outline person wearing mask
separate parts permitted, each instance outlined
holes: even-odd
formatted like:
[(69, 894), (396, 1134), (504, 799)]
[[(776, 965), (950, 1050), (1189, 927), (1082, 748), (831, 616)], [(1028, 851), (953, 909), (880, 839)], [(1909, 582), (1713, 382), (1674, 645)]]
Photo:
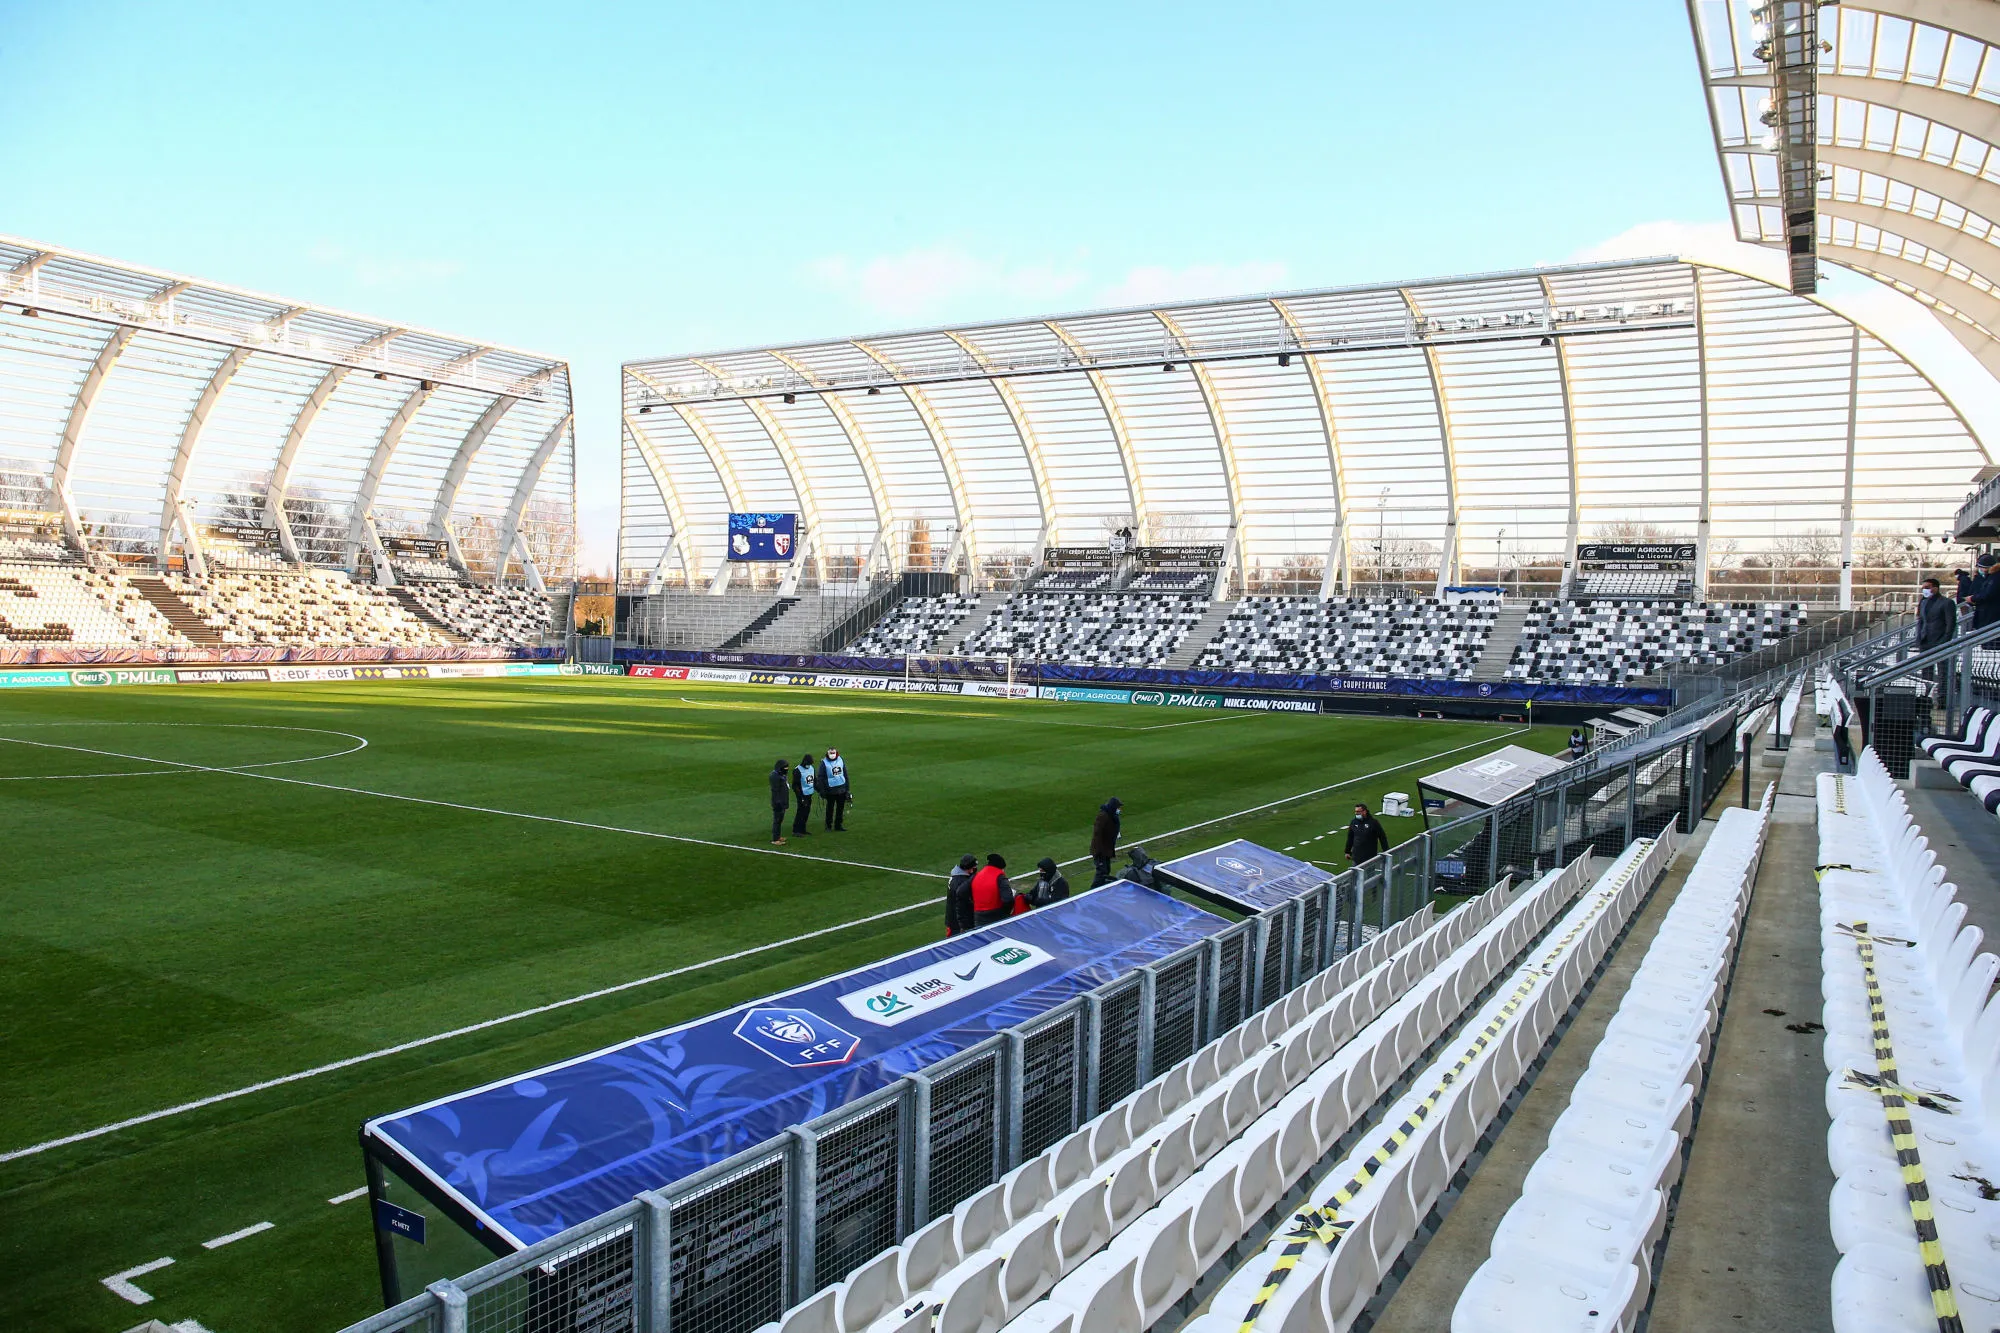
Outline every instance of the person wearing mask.
[(1989, 552), (1980, 554), (1976, 563), (1978, 573), (1970, 574), (1963, 570), (1955, 571), (1957, 575), (1956, 600), (1971, 606), (1973, 612), (1971, 629), (1976, 630), (2000, 621), (2000, 554)]
[(790, 791), (788, 779), (789, 767), (787, 761), (780, 759), (775, 765), (769, 776), (772, 813), (772, 845), (784, 845), (784, 818), (790, 803)]
[(1122, 826), (1122, 802), (1117, 798), (1111, 798), (1101, 805), (1094, 820), (1089, 850), (1094, 863), (1094, 875), (1091, 887), (1096, 888), (1112, 881), (1111, 864), (1115, 855)]
[[(1917, 614), (1917, 637), (1916, 650), (1919, 655), (1948, 643), (1957, 633), (1957, 605), (1941, 596), (1939, 580), (1927, 577), (1921, 582)], [(1934, 665), (1923, 669), (1925, 679), (1935, 680), (1938, 674)]]
[(1587, 751), (1587, 742), (1583, 728), (1579, 726), (1572, 729), (1569, 739), (1569, 756), (1572, 761), (1578, 760), (1584, 757)]
[(1013, 913), (1016, 895), (1005, 873), (1006, 861), (998, 852), (987, 855), (986, 865), (975, 874), (972, 881), (972, 903), (974, 926), (982, 926), (1005, 919)]
[(814, 757), (807, 752), (791, 775), (791, 792), (796, 801), (796, 811), (793, 822), (792, 832), (794, 836), (809, 836), (810, 830), (808, 826), (812, 803), (816, 790), (816, 775)]
[(1370, 860), (1385, 850), (1387, 846), (1386, 832), (1364, 804), (1356, 804), (1347, 831), (1345, 853), (1352, 863), (1358, 865)]
[(1045, 857), (1038, 862), (1038, 875), (1025, 896), (1031, 908), (1045, 907), (1066, 899), (1070, 893), (1070, 887), (1053, 858)]
[(972, 887), (977, 865), (976, 858), (971, 853), (962, 856), (950, 874), (945, 901), (946, 929), (948, 937), (972, 929), (974, 922)]
[(834, 831), (844, 831), (845, 812), (851, 800), (851, 790), (845, 761), (837, 749), (829, 748), (818, 768), (818, 784), (824, 804), (824, 828)]

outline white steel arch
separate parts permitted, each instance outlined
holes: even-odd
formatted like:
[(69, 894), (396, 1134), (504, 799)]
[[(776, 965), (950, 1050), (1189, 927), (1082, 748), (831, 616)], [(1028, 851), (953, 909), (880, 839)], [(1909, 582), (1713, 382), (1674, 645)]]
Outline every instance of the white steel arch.
[[(58, 414), (41, 409), (0, 426), (0, 454), (11, 474), (41, 479), (71, 544), (116, 542), (120, 551), (168, 561), (177, 525), (191, 566), (201, 565), (201, 523), (240, 520), (244, 503), (263, 515), (287, 560), (351, 567), (376, 488), (394, 474), (400, 522), (448, 521), (454, 508), (500, 527), (520, 484), (553, 426), (570, 415), (569, 367), (552, 358), (291, 301), (0, 235), (0, 354), (42, 383), (68, 381), (74, 385)], [(574, 505), (555, 502), (517, 520), (535, 532), (550, 529), (546, 550), (574, 549)], [(422, 450), (398, 450), (426, 398), (442, 387), (452, 390), (452, 411), (420, 421)], [(402, 409), (377, 413), (368, 404), (397, 393)], [(568, 578), (568, 567), (540, 572)]]
[[(627, 365), (627, 405), (698, 421), (727, 407), (748, 416), (783, 396), (894, 394), (942, 398), (948, 385), (985, 384), (982, 449), (1003, 431), (1043, 521), (1033, 546), (985, 537), (975, 569), (1027, 568), (1056, 531), (1066, 485), (1096, 485), (1094, 517), (1129, 498), (1212, 489), (1218, 459), (1242, 538), (1240, 587), (1324, 589), (1375, 581), (1499, 577), (1504, 532), (1510, 577), (1555, 593), (1578, 543), (1645, 532), (1701, 544), (1715, 591), (1824, 577), (1832, 597), (1840, 551), (1853, 551), (1858, 591), (1909, 581), (1891, 571), (1919, 527), (1940, 530), (1987, 451), (1944, 397), (1888, 344), (1823, 304), (1717, 266), (1653, 259), (1201, 302), (938, 330), (915, 330), (792, 348), (655, 359)], [(1160, 386), (1147, 428), (1174, 447), (1144, 451), (1121, 439), (1113, 374), (1123, 383)], [(1820, 420), (1855, 423), (1853, 480), (1815, 454)], [(1281, 486), (1250, 505), (1242, 478), (1282, 476), (1289, 465), (1319, 478), (1287, 512)], [(688, 488), (677, 528), (719, 529), (718, 500)], [(718, 471), (763, 440), (737, 434), (701, 439)], [(802, 510), (817, 504), (815, 475), (793, 470)], [(952, 422), (934, 410), (924, 426), (950, 452)], [(658, 553), (665, 537), (633, 529), (632, 549)], [(872, 417), (850, 412), (842, 427), (868, 439)], [(966, 499), (977, 525), (980, 493), (965, 482)], [(689, 467), (685, 451), (647, 465)], [(1080, 528), (1066, 544), (1103, 539)], [(1204, 462), (1194, 441), (1216, 439)], [(863, 363), (851, 349), (882, 349)], [(1827, 455), (1841, 462), (1845, 433)]]

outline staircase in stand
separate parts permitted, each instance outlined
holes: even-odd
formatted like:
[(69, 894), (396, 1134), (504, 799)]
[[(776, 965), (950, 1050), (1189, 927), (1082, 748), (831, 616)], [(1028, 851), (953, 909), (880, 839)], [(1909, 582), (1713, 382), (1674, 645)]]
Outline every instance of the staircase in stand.
[(414, 616), (445, 638), (448, 643), (458, 644), (471, 641), (429, 610), (405, 588), (398, 586), (387, 590), (400, 605)]
[(962, 654), (964, 641), (976, 630), (982, 626), (993, 612), (1009, 599), (1010, 593), (1003, 591), (991, 591), (981, 596), (974, 606), (937, 641), (933, 651), (940, 654)]
[(1217, 601), (1211, 603), (1200, 621), (1192, 627), (1175, 651), (1163, 665), (1168, 669), (1189, 669), (1194, 666), (1201, 652), (1218, 633), (1235, 606), (1235, 602)]
[(719, 645), (720, 651), (732, 651), (742, 648), (746, 642), (774, 623), (800, 602), (798, 597), (780, 597), (746, 626)]
[(221, 645), (224, 641), (221, 634), (206, 622), (157, 575), (127, 575), (128, 581), (182, 637), (197, 645)]
[(1530, 608), (1527, 600), (1510, 600), (1503, 602), (1480, 657), (1473, 666), (1468, 679), (1477, 682), (1498, 682), (1505, 679), (1505, 673), (1518, 643)]

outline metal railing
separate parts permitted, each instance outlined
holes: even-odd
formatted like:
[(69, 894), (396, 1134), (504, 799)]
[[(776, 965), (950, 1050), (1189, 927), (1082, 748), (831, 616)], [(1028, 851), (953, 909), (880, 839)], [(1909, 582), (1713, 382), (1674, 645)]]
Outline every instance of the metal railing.
[(2000, 704), (2000, 623), (1967, 632), (1931, 649), (1917, 649), (1911, 633), (1846, 658), (1835, 666), (1834, 678), (1857, 713), (1865, 745), (1872, 745), (1893, 777), (1908, 778), (1918, 740), (1928, 735), (1959, 730), (1971, 708)]
[(1984, 517), (2000, 500), (2000, 474), (1988, 479), (1969, 495), (1954, 517), (1954, 533), (1964, 533), (1971, 524)]
[(1588, 852), (1609, 855), (1672, 826), (1690, 832), (1734, 769), (1736, 705), (1733, 700), (1656, 738), (1554, 773), (1501, 805), (1421, 834), (1289, 903), (1233, 924), (1216, 934), (703, 1171), (363, 1320), (346, 1333), (539, 1333), (586, 1328), (594, 1333), (750, 1333), (989, 1184), (1314, 976), (1375, 933), (1426, 907), (1437, 893), (1475, 894), (1510, 878), (1522, 883)]

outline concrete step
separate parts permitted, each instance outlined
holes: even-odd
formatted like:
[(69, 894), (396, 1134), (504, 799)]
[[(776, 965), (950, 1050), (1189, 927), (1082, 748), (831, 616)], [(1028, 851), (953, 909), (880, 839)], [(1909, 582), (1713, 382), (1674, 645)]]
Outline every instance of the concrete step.
[(986, 622), (989, 616), (1007, 600), (1010, 594), (1002, 590), (983, 594), (972, 609), (943, 636), (934, 647), (934, 651), (941, 654), (954, 654), (962, 652), (965, 639)]
[(224, 642), (221, 633), (201, 619), (192, 608), (157, 576), (132, 575), (127, 580), (179, 633), (193, 643), (203, 645), (215, 645)]
[(1505, 671), (1519, 642), (1529, 610), (1529, 602), (1522, 600), (1504, 601), (1481, 656), (1474, 664), (1468, 678), (1475, 682), (1496, 682), (1505, 679)]
[(404, 588), (399, 586), (388, 590), (393, 598), (414, 616), (445, 638), (450, 643), (465, 643), (469, 640), (433, 613)]
[(1190, 630), (1179, 646), (1163, 665), (1167, 669), (1188, 669), (1193, 667), (1201, 652), (1213, 640), (1236, 605), (1234, 601), (1218, 601), (1210, 604), (1202, 619)]

